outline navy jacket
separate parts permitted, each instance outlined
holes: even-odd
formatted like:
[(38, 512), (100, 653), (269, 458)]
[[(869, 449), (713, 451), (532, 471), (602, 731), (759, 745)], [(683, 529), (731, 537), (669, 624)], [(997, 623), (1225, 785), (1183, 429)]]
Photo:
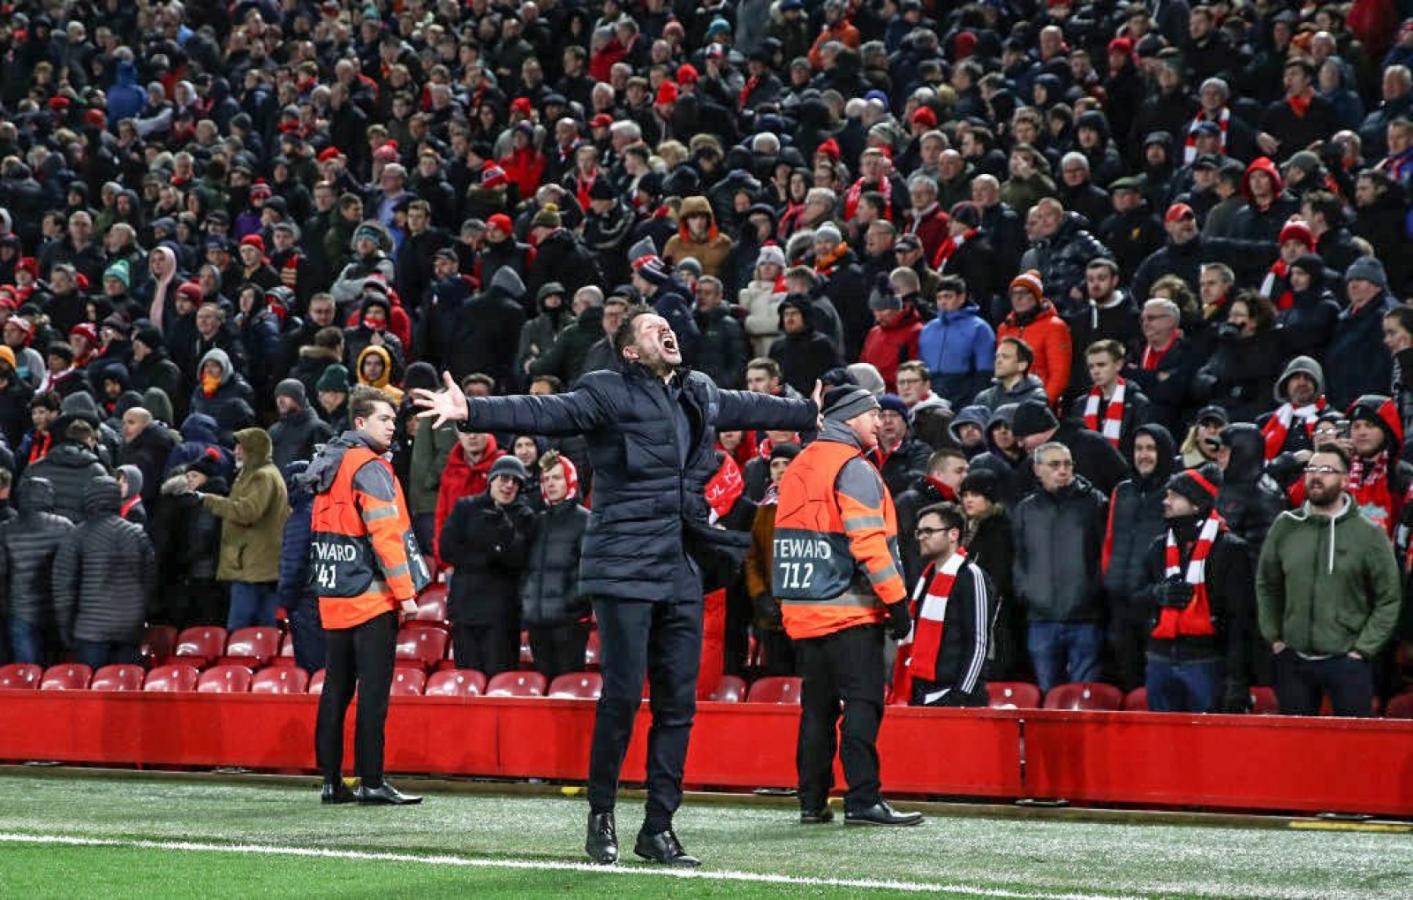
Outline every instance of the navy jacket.
[[(700, 566), (728, 546), (743, 553), (750, 538), (712, 527), (703, 489), (718, 467), (714, 451), (716, 430), (815, 430), (818, 410), (812, 401), (786, 400), (756, 393), (720, 390), (706, 375), (683, 368), (673, 383), (682, 387), (679, 408), (674, 410), (674, 392), (640, 366), (630, 364), (622, 371), (599, 370), (584, 375), (573, 392), (558, 395), (470, 398), (469, 430), (553, 436), (584, 434), (594, 474), (593, 507), (585, 536), (580, 567), (580, 593), (652, 602), (700, 600)], [(681, 446), (680, 431), (688, 435), (687, 447)], [(687, 584), (696, 586), (690, 595), (681, 594)]]

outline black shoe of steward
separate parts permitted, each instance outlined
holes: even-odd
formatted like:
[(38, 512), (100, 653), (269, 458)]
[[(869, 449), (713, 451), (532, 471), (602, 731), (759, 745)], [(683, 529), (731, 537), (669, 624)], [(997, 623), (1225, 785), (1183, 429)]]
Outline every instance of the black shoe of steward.
[(612, 812), (606, 813), (590, 813), (588, 820), (585, 851), (591, 861), (600, 865), (612, 865), (619, 860), (619, 851), (614, 816)]
[(332, 781), (324, 781), (321, 791), (321, 804), (346, 804), (355, 802), (357, 799), (353, 791), (349, 789), (342, 779)]
[(634, 849), (635, 854), (649, 861), (671, 866), (696, 867), (700, 865), (700, 860), (686, 853), (671, 828), (654, 834), (640, 832), (637, 837)]
[(422, 797), (402, 793), (385, 781), (381, 786), (374, 788), (359, 787), (355, 794), (357, 800), (360, 804), (369, 805), (410, 805), (422, 803)]
[(920, 824), (923, 820), (922, 813), (901, 813), (894, 810), (884, 801), (880, 800), (876, 805), (860, 810), (854, 811), (850, 810), (845, 812), (845, 825), (910, 826)]

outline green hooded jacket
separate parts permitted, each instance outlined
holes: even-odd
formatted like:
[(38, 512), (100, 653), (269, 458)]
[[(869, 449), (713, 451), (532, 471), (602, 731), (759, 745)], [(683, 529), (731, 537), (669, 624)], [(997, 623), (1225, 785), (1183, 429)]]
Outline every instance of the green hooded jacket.
[(281, 474), (272, 461), (272, 445), (268, 434), (260, 428), (246, 428), (235, 433), (235, 438), (244, 454), (244, 460), (228, 496), (202, 495), (205, 508), (222, 520), (222, 533), (217, 576), (218, 580), (257, 583), (278, 582), (279, 563), (284, 524), (289, 515), (287, 490)]

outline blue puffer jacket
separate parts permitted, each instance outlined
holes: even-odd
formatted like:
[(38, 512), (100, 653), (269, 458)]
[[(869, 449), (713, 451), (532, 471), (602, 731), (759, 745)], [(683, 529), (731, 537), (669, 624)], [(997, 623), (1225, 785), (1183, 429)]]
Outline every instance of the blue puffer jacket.
[(277, 591), (282, 607), (291, 612), (301, 607), (304, 603), (317, 601), (317, 594), (310, 588), (308, 574), (309, 553), (312, 536), (312, 510), (314, 495), (302, 477), (308, 466), (308, 461), (300, 460), (285, 465), (282, 470), (291, 506), (291, 513), (283, 528)]
[(991, 383), (994, 367), (995, 331), (981, 316), (976, 304), (969, 303), (958, 310), (942, 312), (924, 326), (919, 337), (919, 357), (930, 372), (933, 392), (949, 400), (955, 410), (969, 404), (977, 393)]
[(680, 402), (689, 423), (691, 445), (680, 449), (671, 390), (640, 366), (630, 364), (622, 371), (599, 370), (586, 374), (571, 393), (545, 396), (513, 396), (472, 399), (469, 427), (475, 431), (553, 436), (584, 434), (594, 474), (593, 507), (584, 539), (580, 568), (580, 594), (659, 602), (701, 599), (699, 567), (728, 547), (744, 553), (750, 537), (711, 527), (703, 488), (719, 467), (714, 452), (716, 430), (815, 430), (818, 412), (814, 402), (782, 399), (762, 394), (721, 390), (703, 373), (684, 370), (674, 383), (682, 385)]

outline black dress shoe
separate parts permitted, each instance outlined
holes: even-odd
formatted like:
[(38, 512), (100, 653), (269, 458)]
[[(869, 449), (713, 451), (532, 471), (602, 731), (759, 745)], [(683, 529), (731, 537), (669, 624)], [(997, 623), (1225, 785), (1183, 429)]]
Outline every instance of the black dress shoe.
[(618, 861), (619, 853), (614, 816), (612, 812), (606, 813), (589, 813), (585, 851), (592, 862), (601, 865), (612, 865)]
[(635, 854), (649, 861), (672, 866), (695, 867), (701, 865), (698, 859), (686, 853), (673, 831), (670, 829), (654, 834), (639, 831), (634, 850)]
[(845, 825), (908, 826), (920, 824), (923, 820), (922, 813), (900, 813), (894, 810), (883, 800), (874, 805), (858, 811), (846, 810), (845, 817)]
[(373, 805), (410, 805), (422, 803), (422, 797), (402, 793), (385, 781), (381, 786), (374, 788), (359, 787), (355, 793), (356, 799), (360, 804)]
[(356, 796), (341, 779), (334, 781), (324, 781), (321, 792), (321, 804), (344, 804), (356, 802)]
[(800, 823), (806, 825), (826, 824), (832, 822), (834, 818), (833, 810), (827, 805), (818, 808), (801, 810)]

